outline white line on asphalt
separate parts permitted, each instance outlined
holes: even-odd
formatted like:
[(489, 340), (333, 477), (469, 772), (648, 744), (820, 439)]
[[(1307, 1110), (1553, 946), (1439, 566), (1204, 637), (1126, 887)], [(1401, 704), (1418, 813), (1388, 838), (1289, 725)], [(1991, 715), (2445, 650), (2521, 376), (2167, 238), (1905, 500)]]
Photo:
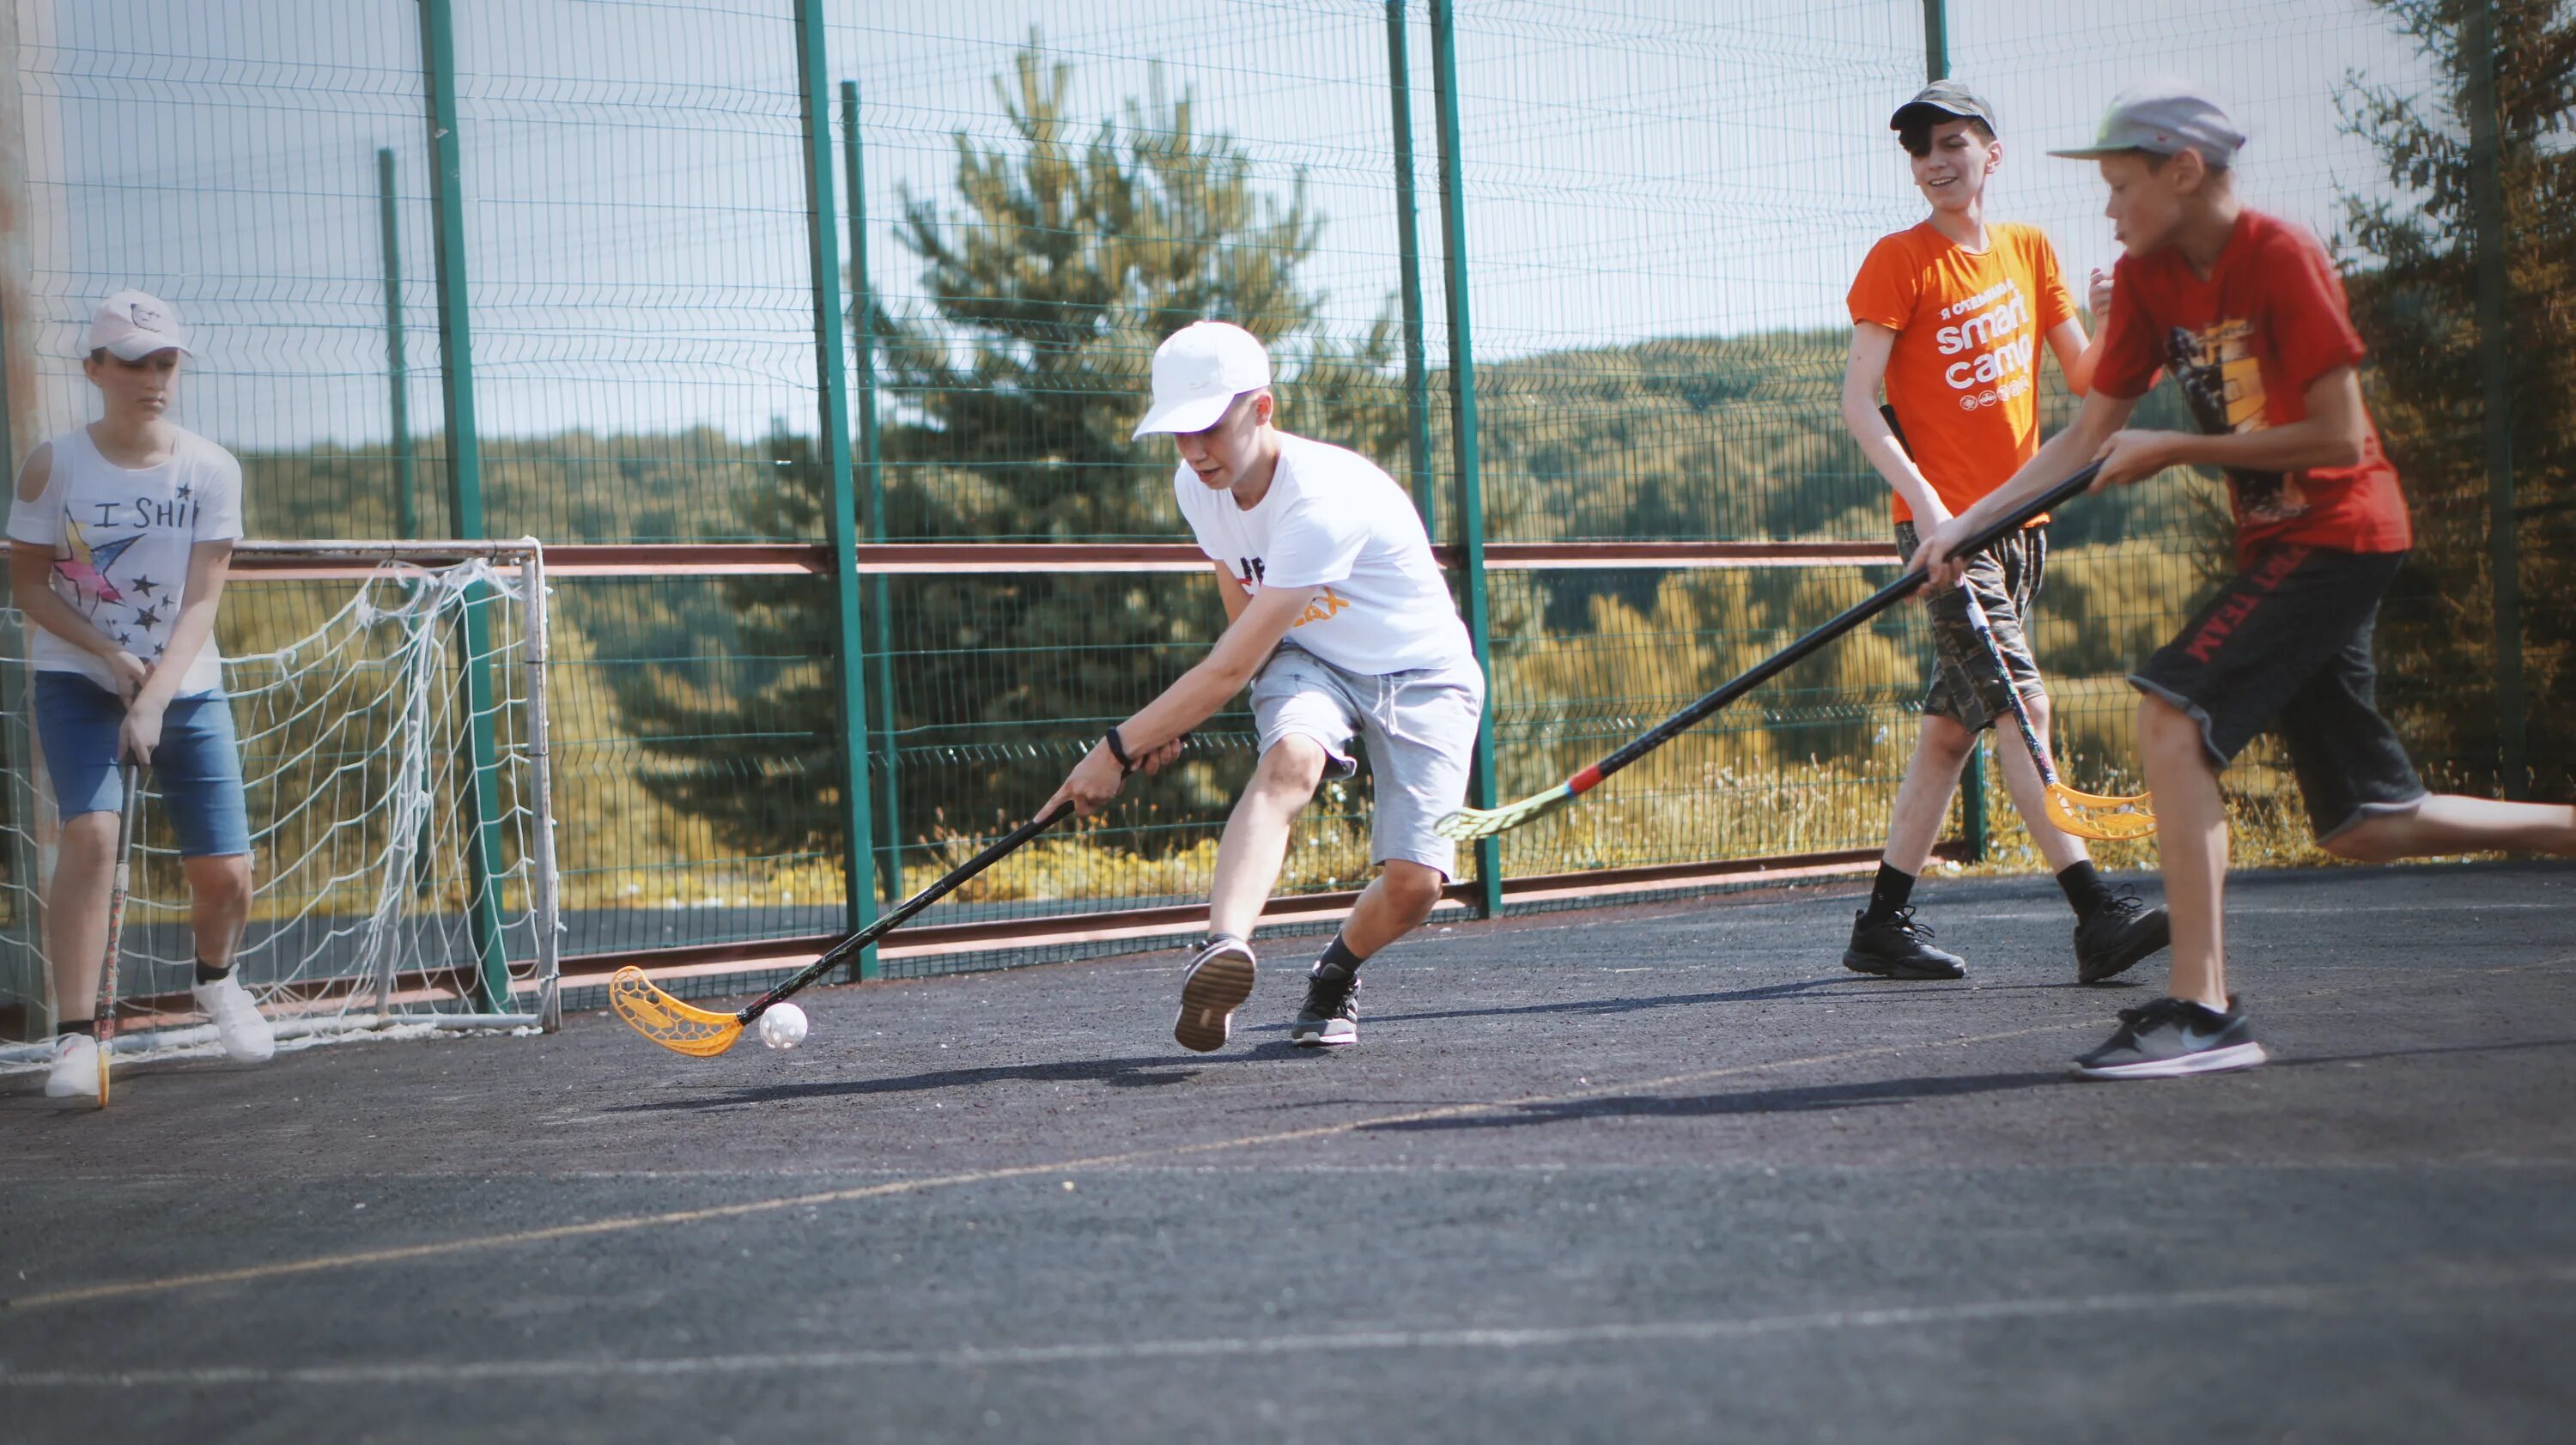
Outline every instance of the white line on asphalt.
[(379, 1363), (277, 1367), (245, 1366), (68, 1371), (0, 1371), (0, 1389), (202, 1389), (259, 1386), (376, 1387), (414, 1385), (444, 1386), (572, 1378), (755, 1375), (862, 1368), (994, 1368), (1395, 1350), (1516, 1350), (1593, 1345), (1695, 1343), (1845, 1331), (1970, 1325), (2104, 1315), (2214, 1310), (2315, 1311), (2371, 1300), (2374, 1311), (2424, 1307), (2433, 1295), (2493, 1294), (2576, 1284), (2576, 1264), (2488, 1272), (2436, 1282), (2417, 1278), (2356, 1285), (2279, 1284), (2158, 1293), (2115, 1293), (1841, 1310), (1734, 1318), (1545, 1326), (1206, 1337), (1122, 1342), (1097, 1338), (1058, 1344), (897, 1349), (859, 1349), (655, 1358), (604, 1356), (447, 1362), (414, 1360)]

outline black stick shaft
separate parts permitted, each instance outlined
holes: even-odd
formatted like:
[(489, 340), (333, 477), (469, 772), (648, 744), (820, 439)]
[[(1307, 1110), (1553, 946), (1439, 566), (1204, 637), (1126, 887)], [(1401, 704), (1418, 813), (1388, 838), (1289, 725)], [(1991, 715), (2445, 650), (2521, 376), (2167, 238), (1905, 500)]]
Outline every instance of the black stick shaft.
[(1055, 824), (1073, 810), (1072, 802), (1030, 820), (988, 846), (976, 856), (887, 912), (867, 927), (844, 938), (807, 967), (736, 1014), (738, 1020), (747, 1025), (773, 1006), (846, 962), (850, 958)]
[[(1616, 773), (1767, 681), (1918, 591), (1929, 576), (1923, 569), (1911, 569), (1879, 591), (1693, 703), (1588, 769), (1594, 782)], [(1970, 556), (2088, 490), (2098, 475), (2100, 464), (2095, 462), (1971, 536), (1954, 555)]]

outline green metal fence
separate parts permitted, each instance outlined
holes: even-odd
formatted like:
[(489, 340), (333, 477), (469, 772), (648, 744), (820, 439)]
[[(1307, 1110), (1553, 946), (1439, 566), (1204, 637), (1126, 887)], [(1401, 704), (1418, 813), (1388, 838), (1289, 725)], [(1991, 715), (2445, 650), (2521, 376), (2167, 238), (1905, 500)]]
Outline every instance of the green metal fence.
[[(2386, 694), (2439, 776), (2474, 789), (2568, 791), (2569, 346), (2568, 135), (2562, 13), (2524, 0), (1959, 8), (1923, 1), (1581, 4), (1533, 0), (614, 0), (263, 0), (177, 12), (148, 0), (39, 0), (17, 32), (25, 228), (6, 300), (11, 455), (87, 416), (75, 332), (92, 299), (129, 283), (168, 295), (206, 338), (181, 417), (245, 457), (255, 536), (537, 535), (550, 543), (807, 543), (833, 548), (825, 576), (738, 576), (683, 562), (558, 581), (558, 805), (567, 823), (565, 903), (593, 952), (794, 937), (838, 929), (1026, 813), (1097, 734), (1198, 656), (1223, 619), (1203, 576), (1067, 569), (862, 576), (849, 565), (863, 543), (1182, 541), (1165, 450), (1126, 440), (1158, 337), (1201, 314), (1251, 325), (1281, 357), (1285, 425), (1366, 450), (1412, 489), (1454, 573), (1495, 689), (1478, 795), (1521, 794), (1592, 758), (1884, 580), (1855, 565), (1486, 570), (1486, 543), (1886, 540), (1885, 493), (1838, 423), (1845, 286), (1868, 243), (1921, 217), (1885, 115), (1930, 73), (1961, 75), (2002, 107), (2007, 158), (1993, 212), (2047, 225), (2073, 278), (2113, 257), (2089, 167), (2044, 158), (2132, 77), (2175, 70), (2215, 84), (2256, 134), (2242, 171), (2250, 198), (2333, 239), (2384, 357), (2373, 380), (2427, 543), (2385, 627)], [(1486, 849), (1475, 869), (1488, 908), (1508, 877), (1875, 846), (1910, 744), (1924, 639), (1896, 615), (1627, 775), (1594, 803)], [(2038, 637), (2070, 762), (2090, 784), (2132, 783), (2124, 674), (2216, 574), (2223, 526), (2209, 482), (2172, 480), (2067, 511)], [(992, 917), (1181, 901), (1201, 892), (1225, 809), (1251, 762), (1247, 721), (1230, 715), (1101, 825), (1030, 851), (960, 905)], [(1289, 887), (1352, 887), (1366, 871), (1364, 789), (1333, 788), (1309, 810)], [(2289, 782), (2263, 750), (2235, 775), (2243, 816), (2291, 843)], [(2466, 141), (2407, 175), (2389, 106), (2410, 106)], [(2446, 210), (2450, 170), (2499, 159), (2487, 210)], [(1963, 826), (2007, 865), (2022, 859), (2007, 808)], [(2432, 204), (2428, 256), (2389, 230)], [(2469, 84), (2491, 53), (2513, 84)]]

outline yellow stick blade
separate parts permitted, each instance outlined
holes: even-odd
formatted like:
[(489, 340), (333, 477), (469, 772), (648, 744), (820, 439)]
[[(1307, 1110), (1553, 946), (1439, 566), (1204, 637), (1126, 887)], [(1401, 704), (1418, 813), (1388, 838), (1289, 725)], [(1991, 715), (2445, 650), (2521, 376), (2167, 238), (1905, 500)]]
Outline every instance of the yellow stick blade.
[(2133, 839), (2151, 835), (2158, 829), (2150, 794), (2123, 797), (2085, 794), (2057, 784), (2048, 789), (2045, 810), (2051, 822), (2065, 832), (2075, 836), (2102, 841)]
[(675, 998), (654, 985), (639, 968), (627, 966), (613, 974), (609, 986), (611, 1008), (638, 1033), (670, 1050), (705, 1058), (726, 1052), (743, 1033), (743, 1026), (733, 1015), (701, 1009)]
[(1445, 837), (1461, 841), (1469, 841), (1499, 834), (1529, 821), (1564, 801), (1567, 795), (1560, 789), (1493, 810), (1463, 809), (1445, 815), (1435, 823), (1435, 831)]

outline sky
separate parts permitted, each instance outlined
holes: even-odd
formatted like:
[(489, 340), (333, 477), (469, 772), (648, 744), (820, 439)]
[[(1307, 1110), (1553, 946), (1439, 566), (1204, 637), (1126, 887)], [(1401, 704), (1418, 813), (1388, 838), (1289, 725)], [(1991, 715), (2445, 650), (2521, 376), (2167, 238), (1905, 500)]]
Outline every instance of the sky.
[[(181, 419), (242, 450), (382, 441), (392, 413), (375, 152), (392, 147), (410, 411), (420, 431), (439, 424), (435, 297), (415, 0), (32, 0), (22, 35), (43, 430), (77, 425), (92, 403), (73, 363), (88, 305), (125, 284), (162, 293), (200, 327), (202, 356)], [(737, 437), (811, 424), (816, 405), (800, 121), (788, 0), (455, 0), (467, 247), (478, 405), (486, 436), (711, 426)], [(1919, 0), (1811, 4), (1780, 0), (1460, 0), (1458, 58), (1470, 311), (1480, 361), (1651, 339), (1842, 326), (1842, 290), (1871, 239), (1921, 217), (1885, 118), (1925, 77)], [(907, 197), (954, 205), (955, 136), (1000, 133), (994, 80), (1031, 36), (1074, 71), (1074, 110), (1090, 127), (1143, 95), (1191, 96), (1197, 127), (1234, 135), (1259, 186), (1283, 196), (1299, 185), (1324, 224), (1305, 278), (1328, 293), (1326, 326), (1353, 335), (1392, 303), (1398, 256), (1385, 11), (1372, 0), (831, 0), (825, 36), (831, 77), (859, 82), (870, 276), (891, 307), (927, 305), (896, 220)], [(2361, 0), (1958, 1), (1950, 7), (1950, 67), (1999, 107), (2007, 162), (1991, 194), (1994, 215), (2045, 226), (2074, 278), (2113, 257), (2091, 168), (2042, 153), (2086, 138), (2112, 91), (2155, 71), (2205, 82), (2254, 136), (2239, 170), (2249, 200), (2333, 234), (2342, 191), (2385, 192), (2368, 143), (2339, 131), (2352, 79), (2420, 90), (2426, 64)], [(1434, 359), (1443, 354), (1430, 33), (1417, 4), (1408, 37)], [(834, 236), (846, 255), (848, 194)]]

